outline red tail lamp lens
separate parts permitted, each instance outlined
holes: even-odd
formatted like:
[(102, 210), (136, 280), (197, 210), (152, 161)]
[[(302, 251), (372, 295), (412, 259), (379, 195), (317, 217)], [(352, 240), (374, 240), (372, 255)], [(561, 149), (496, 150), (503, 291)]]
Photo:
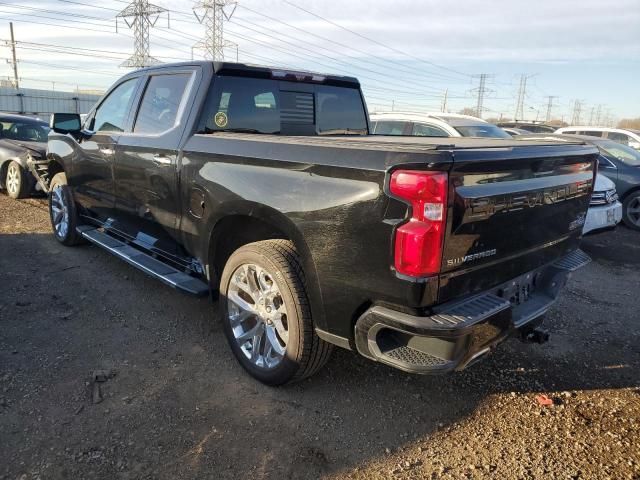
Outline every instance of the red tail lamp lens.
[(406, 201), (411, 205), (412, 213), (409, 221), (397, 228), (395, 234), (395, 268), (400, 274), (416, 277), (430, 276), (439, 273), (441, 263), (446, 220), (447, 194), (448, 177), (446, 172), (427, 172), (404, 170), (393, 171), (390, 182), (390, 190), (392, 194)]

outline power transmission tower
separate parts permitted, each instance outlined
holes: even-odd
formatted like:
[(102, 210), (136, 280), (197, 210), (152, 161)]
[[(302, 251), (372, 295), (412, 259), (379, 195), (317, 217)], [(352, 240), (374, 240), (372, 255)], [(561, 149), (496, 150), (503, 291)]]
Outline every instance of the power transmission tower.
[(524, 118), (524, 100), (526, 92), (526, 87), (527, 77), (523, 74), (520, 79), (520, 83), (518, 91), (518, 96), (516, 104), (516, 108), (514, 116), (514, 121)]
[(441, 112), (445, 113), (447, 110), (447, 109), (448, 89), (449, 88), (445, 89), (443, 99), (441, 110)]
[(537, 74), (528, 75), (522, 74), (520, 79), (520, 83), (518, 91), (518, 96), (516, 104), (516, 109), (514, 117), (514, 121), (520, 120), (524, 120), (524, 102), (526, 95), (527, 83), (528, 79), (533, 77), (537, 75)]
[(478, 118), (482, 118), (483, 106), (484, 99), (486, 92), (486, 80), (488, 76), (487, 74), (480, 74), (479, 77), (480, 78), (479, 82), (479, 86), (477, 90), (477, 98), (476, 115)]
[(133, 30), (134, 36), (134, 51), (133, 55), (120, 65), (121, 67), (136, 68), (140, 68), (160, 63), (160, 61), (150, 55), (149, 31), (156, 23), (161, 14), (168, 11), (164, 8), (156, 5), (150, 4), (148, 0), (134, 0), (116, 16), (116, 31), (117, 29), (117, 19), (122, 18), (128, 27)]
[(12, 52), (12, 61), (8, 62), (13, 66), (14, 82), (14, 86), (16, 90), (19, 89), (19, 80), (17, 67), (16, 48), (16, 42), (14, 36), (13, 24), (14, 23), (10, 22), (10, 44)]
[(602, 108), (602, 104), (598, 104), (596, 112), (596, 119), (595, 117), (596, 126), (599, 126), (601, 121)]
[[(236, 62), (237, 60), (237, 45), (232, 42), (224, 40), (223, 32), (224, 20), (230, 20), (238, 3), (232, 0), (199, 0), (193, 8), (194, 14), (200, 23), (204, 25), (205, 29), (205, 35), (204, 39), (195, 44), (193, 48), (203, 50), (205, 58), (212, 60), (224, 60), (224, 47), (236, 47)], [(202, 12), (198, 16), (198, 11)]]
[(582, 104), (581, 100), (575, 99), (574, 104), (572, 116), (571, 125), (579, 125), (580, 123), (581, 114), (582, 110)]
[(546, 97), (548, 100), (545, 121), (548, 122), (551, 120), (551, 113), (553, 105), (553, 100), (559, 97), (555, 96), (548, 96)]

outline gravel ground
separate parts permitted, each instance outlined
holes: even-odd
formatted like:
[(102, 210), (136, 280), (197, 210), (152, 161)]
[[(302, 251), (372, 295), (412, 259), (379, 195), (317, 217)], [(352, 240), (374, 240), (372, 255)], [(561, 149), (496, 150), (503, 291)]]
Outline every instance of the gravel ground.
[[(637, 300), (640, 290), (640, 234), (623, 228), (584, 240), (584, 248), (596, 260), (574, 277), (547, 319), (552, 341), (540, 347), (511, 340), (486, 360), (459, 374), (433, 377), (411, 376), (338, 350), (326, 369), (311, 379), (287, 388), (268, 388), (250, 379), (234, 361), (210, 302), (178, 294), (93, 246), (64, 248), (51, 237), (45, 199), (14, 200), (0, 196), (0, 479), (106, 479), (257, 478), (280, 479), (485, 478), (640, 479), (640, 347)], [(536, 397), (544, 393), (553, 405), (541, 406)]]

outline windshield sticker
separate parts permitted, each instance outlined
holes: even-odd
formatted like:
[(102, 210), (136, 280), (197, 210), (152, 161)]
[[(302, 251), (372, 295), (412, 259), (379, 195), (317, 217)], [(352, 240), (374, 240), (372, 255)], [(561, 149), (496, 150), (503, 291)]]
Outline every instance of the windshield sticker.
[(228, 119), (226, 113), (222, 112), (217, 112), (214, 118), (214, 121), (217, 127), (222, 128), (226, 127), (228, 123)]

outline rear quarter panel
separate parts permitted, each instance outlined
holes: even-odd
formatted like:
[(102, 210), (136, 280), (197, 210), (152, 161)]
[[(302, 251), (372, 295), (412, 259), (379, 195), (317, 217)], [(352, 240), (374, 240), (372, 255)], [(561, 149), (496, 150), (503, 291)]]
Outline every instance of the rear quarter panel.
[[(182, 202), (188, 206), (193, 190), (205, 192), (207, 207), (203, 219), (196, 219), (188, 211), (184, 214), (182, 227), (185, 245), (205, 262), (207, 254), (208, 240), (217, 223), (228, 215), (246, 215), (268, 220), (289, 236), (301, 254), (316, 326), (344, 337), (351, 337), (353, 318), (373, 301), (414, 307), (435, 299), (435, 291), (429, 282), (409, 283), (396, 277), (391, 268), (391, 242), (394, 225), (404, 217), (407, 207), (384, 194), (386, 172), (399, 163), (418, 164), (425, 168), (434, 168), (437, 162), (428, 167), (425, 154), (392, 154), (380, 150), (320, 147), (260, 139), (244, 140), (219, 136), (196, 135), (186, 144), (181, 164)], [(448, 159), (441, 153), (433, 153), (432, 160)]]

